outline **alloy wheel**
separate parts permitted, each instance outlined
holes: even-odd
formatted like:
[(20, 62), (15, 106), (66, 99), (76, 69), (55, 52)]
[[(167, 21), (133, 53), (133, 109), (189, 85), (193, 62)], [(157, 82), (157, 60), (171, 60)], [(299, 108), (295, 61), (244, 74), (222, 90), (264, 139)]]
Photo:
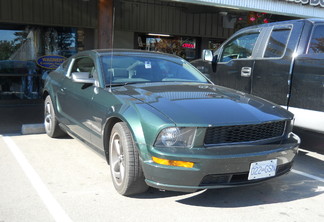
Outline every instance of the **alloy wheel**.
[(116, 184), (121, 185), (125, 177), (125, 162), (124, 158), (123, 149), (121, 141), (121, 139), (118, 133), (114, 133), (116, 134), (113, 134), (111, 152), (111, 168), (113, 179), (115, 180)]
[(52, 128), (52, 116), (51, 105), (48, 101), (45, 106), (45, 115), (44, 122), (45, 128), (47, 132), (50, 132)]

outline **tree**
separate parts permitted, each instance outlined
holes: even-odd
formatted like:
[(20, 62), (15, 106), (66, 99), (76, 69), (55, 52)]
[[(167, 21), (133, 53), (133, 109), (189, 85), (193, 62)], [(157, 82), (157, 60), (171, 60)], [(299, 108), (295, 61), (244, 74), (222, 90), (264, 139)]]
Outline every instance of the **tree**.
[(8, 60), (10, 57), (25, 41), (27, 39), (28, 33), (24, 31), (20, 31), (22, 32), (16, 32), (13, 34), (17, 37), (13, 40), (1, 40), (0, 43), (0, 60)]
[(14, 40), (14, 41), (16, 48), (18, 48), (27, 40), (28, 32), (24, 31), (19, 31), (21, 32), (16, 32), (13, 34), (17, 37)]
[(235, 28), (237, 30), (245, 27), (250, 26), (272, 22), (271, 18), (272, 16), (271, 14), (254, 12), (250, 12), (245, 16), (239, 17), (236, 23)]
[(10, 41), (2, 40), (0, 42), (0, 60), (8, 60), (10, 56), (14, 53), (16, 49), (14, 41)]

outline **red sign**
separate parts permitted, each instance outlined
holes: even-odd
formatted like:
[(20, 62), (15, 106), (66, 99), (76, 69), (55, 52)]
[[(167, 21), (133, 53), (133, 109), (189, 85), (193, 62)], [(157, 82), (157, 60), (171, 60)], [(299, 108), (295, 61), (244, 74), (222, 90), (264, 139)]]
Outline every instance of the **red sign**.
[(195, 49), (195, 44), (189, 43), (183, 43), (182, 46), (184, 48), (188, 48)]

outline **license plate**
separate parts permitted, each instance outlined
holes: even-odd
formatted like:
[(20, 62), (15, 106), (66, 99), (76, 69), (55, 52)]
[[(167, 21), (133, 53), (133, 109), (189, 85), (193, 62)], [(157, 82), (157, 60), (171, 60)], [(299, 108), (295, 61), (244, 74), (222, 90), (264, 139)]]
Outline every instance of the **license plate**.
[(251, 180), (265, 178), (275, 176), (276, 172), (277, 164), (277, 159), (271, 159), (273, 160), (269, 160), (257, 162), (252, 163), (250, 167), (248, 178), (248, 180)]

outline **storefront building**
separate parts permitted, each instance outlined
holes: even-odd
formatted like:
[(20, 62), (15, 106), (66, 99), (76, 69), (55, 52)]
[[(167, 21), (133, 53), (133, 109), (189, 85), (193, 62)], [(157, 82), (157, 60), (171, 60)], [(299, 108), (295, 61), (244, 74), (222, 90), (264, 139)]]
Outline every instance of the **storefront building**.
[(0, 103), (16, 100), (38, 100), (41, 96), (41, 90), (44, 76), (50, 71), (54, 69), (67, 57), (79, 51), (94, 48), (124, 48), (160, 51), (179, 55), (188, 60), (192, 60), (200, 57), (201, 50), (206, 48), (215, 49), (225, 40), (237, 30), (248, 25), (292, 19), (313, 17), (324, 18), (324, 0), (179, 0), (24, 0), (0, 0)]
[(311, 17), (324, 18), (323, 0), (244, 0), (240, 1), (234, 0), (176, 0), (172, 1), (146, 0), (138, 0), (134, 1), (126, 0), (115, 0), (114, 47), (121, 48), (133, 48), (149, 50), (157, 50), (176, 54), (190, 60), (200, 57), (201, 50), (206, 48), (215, 49), (225, 40), (236, 31), (244, 26), (271, 22), (292, 19), (306, 18)]

